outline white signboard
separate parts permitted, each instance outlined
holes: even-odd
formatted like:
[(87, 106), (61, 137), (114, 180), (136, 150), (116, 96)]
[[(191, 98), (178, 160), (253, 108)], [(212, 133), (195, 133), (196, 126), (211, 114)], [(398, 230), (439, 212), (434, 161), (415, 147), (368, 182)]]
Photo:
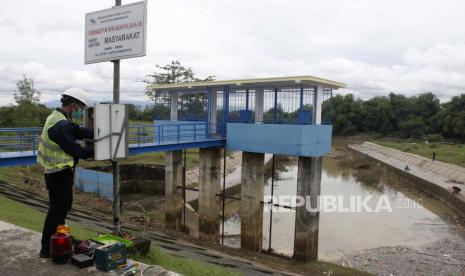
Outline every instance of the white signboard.
[(144, 56), (146, 55), (146, 3), (143, 1), (99, 11), (87, 13), (85, 17), (85, 64), (122, 59)]
[(126, 105), (122, 104), (96, 104), (94, 111), (94, 141), (95, 160), (117, 160), (127, 158), (128, 152), (128, 117), (127, 119), (128, 114)]

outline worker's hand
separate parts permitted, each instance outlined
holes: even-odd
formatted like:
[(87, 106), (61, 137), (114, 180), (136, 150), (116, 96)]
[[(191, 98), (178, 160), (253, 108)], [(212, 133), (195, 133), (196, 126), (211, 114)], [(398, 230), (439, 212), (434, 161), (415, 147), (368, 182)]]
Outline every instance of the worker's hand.
[(95, 152), (93, 147), (87, 147), (84, 149), (85, 153), (85, 158), (82, 158), (89, 161), (96, 159), (95, 158)]

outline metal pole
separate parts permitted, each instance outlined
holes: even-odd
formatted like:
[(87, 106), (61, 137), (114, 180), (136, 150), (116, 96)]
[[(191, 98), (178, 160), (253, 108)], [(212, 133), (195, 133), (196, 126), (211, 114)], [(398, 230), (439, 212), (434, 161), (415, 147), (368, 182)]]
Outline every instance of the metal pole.
[[(114, 230), (115, 234), (120, 235), (121, 233), (121, 213), (120, 190), (120, 170), (118, 161), (112, 161), (113, 185), (113, 210)], [(113, 63), (114, 70), (113, 83), (113, 103), (118, 104), (120, 100), (120, 60), (114, 60)], [(121, 6), (121, 0), (115, 0), (115, 6)], [(109, 137), (112, 139), (112, 136)]]
[(271, 185), (271, 204), (270, 213), (269, 232), (269, 244), (268, 251), (271, 252), (272, 248), (271, 249), (272, 233), (272, 223), (273, 215), (272, 210), (274, 206), (273, 205), (274, 188), (274, 184), (275, 166), (275, 156), (273, 153), (272, 160), (272, 166)]
[(222, 229), (221, 242), (223, 246), (224, 244), (224, 236), (225, 228), (224, 230), (225, 213), (225, 209), (226, 183), (226, 148), (224, 148), (223, 153), (223, 183), (222, 202)]
[(333, 91), (331, 88), (330, 95), (330, 99), (329, 114), (329, 118), (327, 123), (330, 124), (332, 124), (333, 118), (332, 120), (333, 116), (332, 118), (333, 112)]
[(183, 231), (186, 231), (186, 221), (185, 223), (186, 215), (186, 162), (186, 149), (184, 149), (183, 168), (183, 173), (182, 190), (183, 208), (182, 213), (183, 211)]
[(211, 125), (213, 114), (211, 114), (212, 109), (210, 105), (211, 105), (212, 101), (212, 92), (211, 87), (207, 87), (207, 101), (206, 110), (207, 108), (206, 126), (207, 134), (206, 139), (210, 139), (211, 137), (211, 135), (212, 125)]
[(228, 122), (229, 108), (229, 86), (225, 86), (223, 90), (224, 90), (223, 95), (223, 123), (225, 124), (225, 128)]
[(304, 89), (303, 84), (300, 89), (300, 104), (299, 112), (300, 116), (299, 121), (300, 124), (304, 124), (305, 123), (304, 112)]
[(277, 122), (277, 114), (278, 98), (278, 88), (275, 88), (274, 95), (274, 106), (273, 119), (273, 123), (276, 124)]
[(247, 88), (246, 91), (246, 114), (247, 118), (246, 116), (246, 122), (244, 123), (249, 123), (249, 116), (248, 118), (249, 114), (248, 116), (249, 112), (249, 88)]
[(24, 129), (20, 128), (20, 150), (22, 153), (23, 149), (23, 130)]

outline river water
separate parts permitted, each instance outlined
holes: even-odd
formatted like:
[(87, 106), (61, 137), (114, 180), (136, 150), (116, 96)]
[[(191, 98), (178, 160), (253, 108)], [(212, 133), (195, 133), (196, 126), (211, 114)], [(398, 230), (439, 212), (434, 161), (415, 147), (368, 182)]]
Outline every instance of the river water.
[[(328, 208), (320, 213), (319, 240), (319, 258), (323, 260), (335, 260), (345, 255), (364, 250), (385, 247), (402, 246), (420, 250), (429, 244), (445, 239), (463, 242), (463, 229), (456, 215), (436, 201), (415, 190), (412, 183), (402, 180), (399, 176), (376, 163), (355, 155), (345, 147), (336, 147), (330, 155), (324, 158), (321, 186), (321, 196), (336, 196), (339, 211), (333, 211), (334, 208)], [(272, 220), (271, 248), (274, 253), (291, 256), (293, 251), (295, 212), (287, 208), (273, 209)], [(295, 159), (285, 160), (277, 159), (279, 164), (278, 175), (274, 183), (274, 195), (284, 201), (282, 205), (293, 205), (286, 196), (296, 195), (297, 168)], [(240, 247), (240, 220), (238, 213), (239, 202), (233, 202), (227, 205), (227, 213), (231, 214), (225, 223), (225, 244), (234, 247)], [(265, 206), (263, 226), (263, 250), (269, 250), (270, 211)], [(271, 178), (265, 184), (265, 201), (271, 193)], [(365, 199), (369, 208), (357, 208), (357, 203)]]

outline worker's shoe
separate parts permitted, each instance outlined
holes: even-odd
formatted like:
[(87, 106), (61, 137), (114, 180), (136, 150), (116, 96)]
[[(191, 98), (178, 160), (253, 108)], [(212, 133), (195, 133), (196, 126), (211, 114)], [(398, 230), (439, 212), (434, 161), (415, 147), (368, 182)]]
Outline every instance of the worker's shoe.
[(49, 249), (43, 250), (45, 249), (41, 249), (39, 254), (40, 258), (51, 258), (51, 254)]

